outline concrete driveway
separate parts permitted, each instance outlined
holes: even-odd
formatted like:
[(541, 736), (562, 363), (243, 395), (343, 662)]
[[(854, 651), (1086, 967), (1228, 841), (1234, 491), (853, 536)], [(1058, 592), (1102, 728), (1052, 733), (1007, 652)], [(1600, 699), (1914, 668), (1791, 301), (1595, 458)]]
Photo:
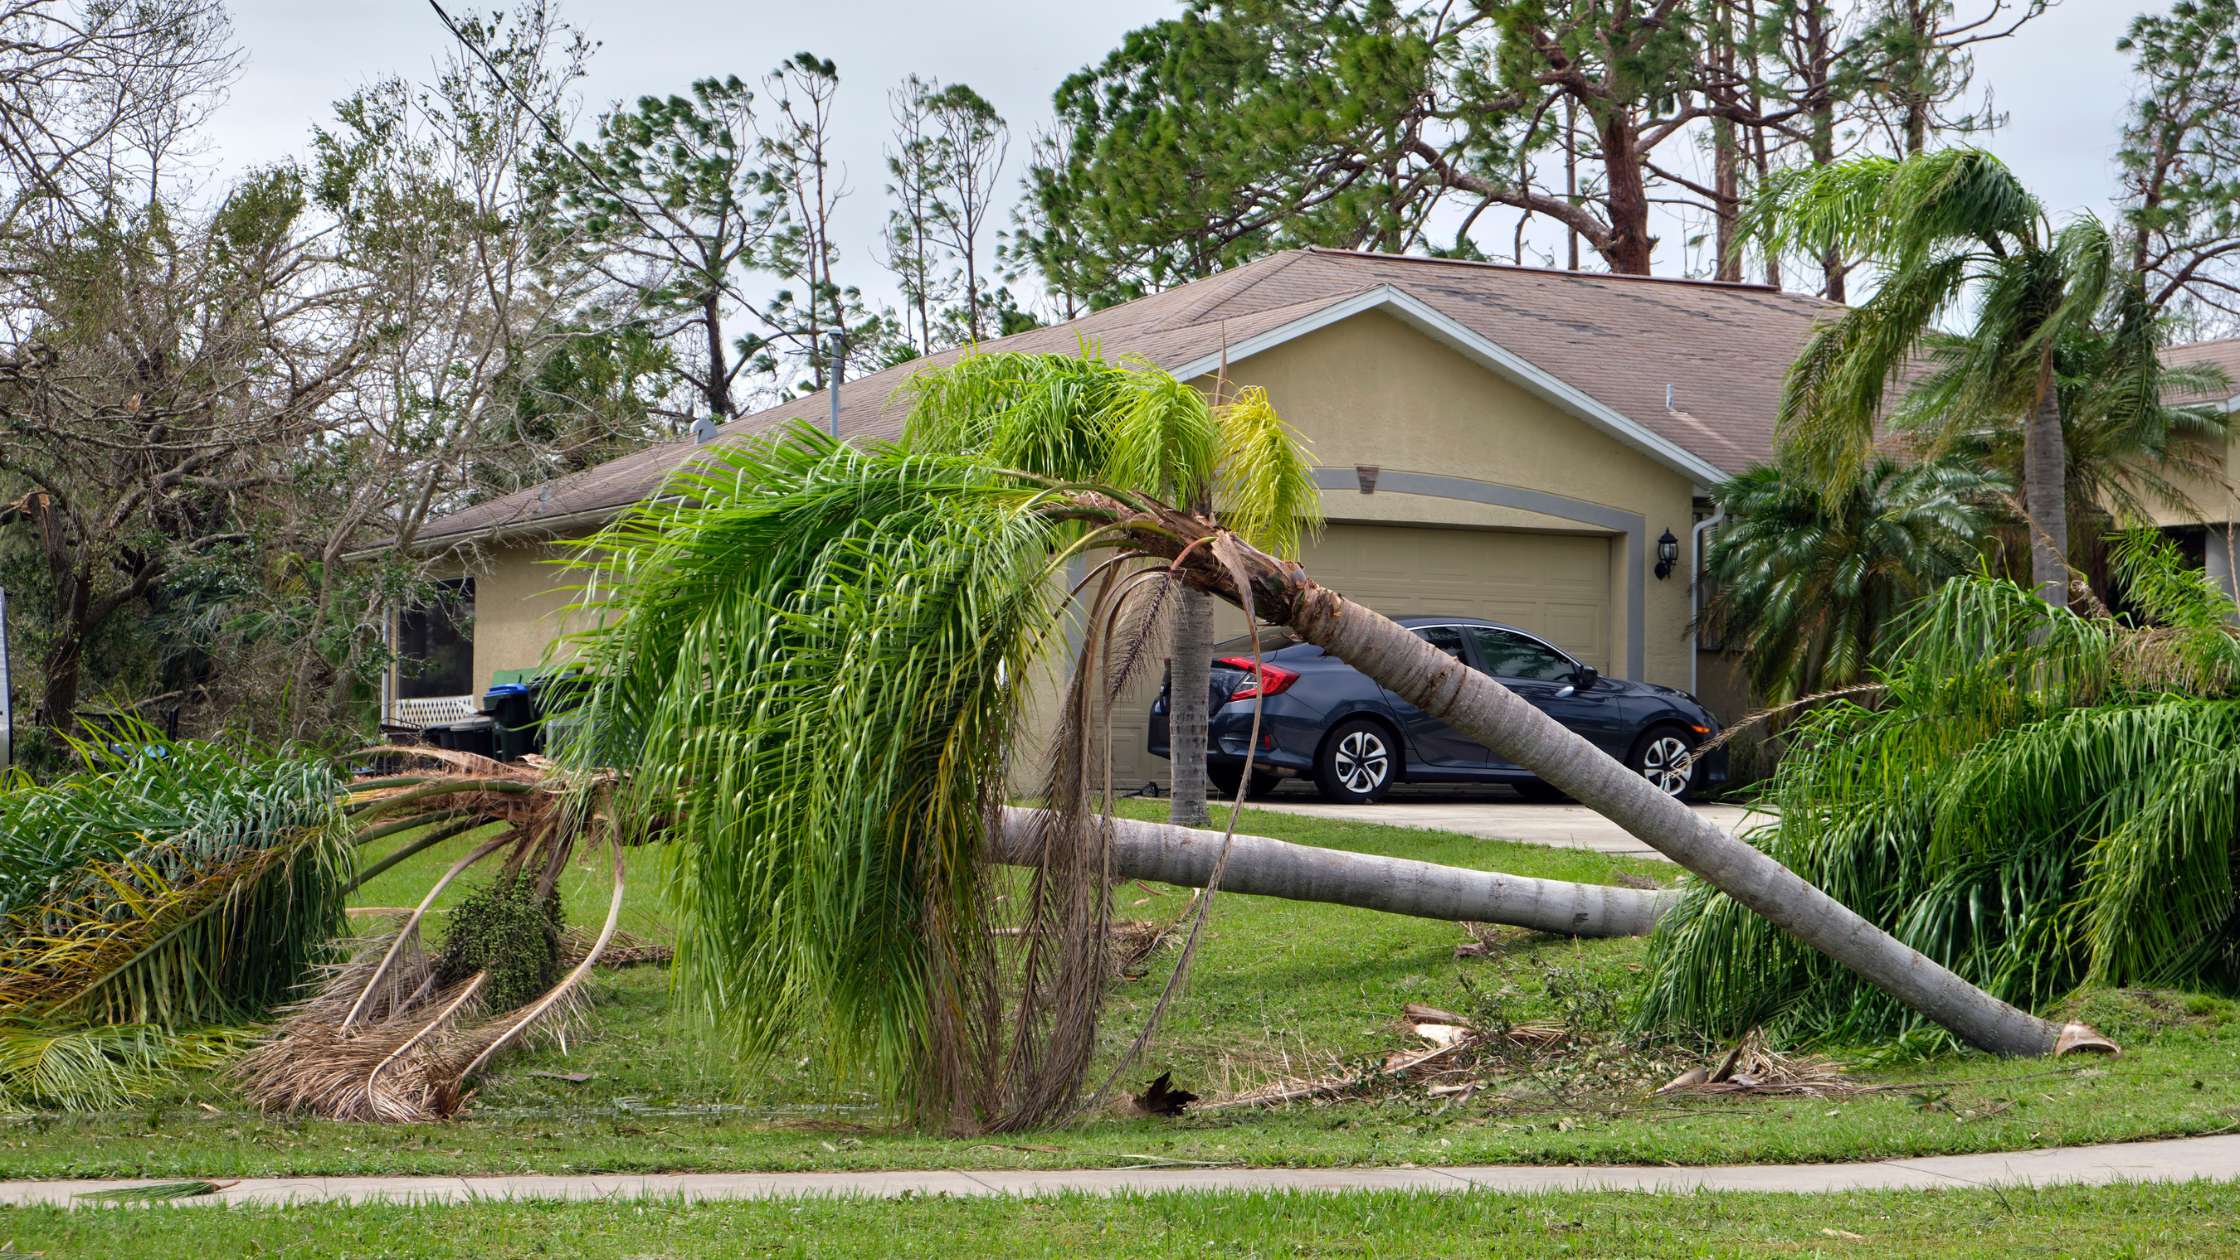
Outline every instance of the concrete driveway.
[[(1383, 801), (1368, 805), (1333, 805), (1289, 785), (1270, 799), (1253, 803), (1253, 807), (1300, 815), (1432, 830), (1557, 847), (1578, 848), (1650, 860), (1669, 859), (1586, 807), (1574, 804), (1543, 804), (1524, 802), (1498, 788), (1399, 787)], [(1766, 816), (1735, 805), (1699, 804), (1689, 808), (1732, 833), (1765, 820)]]

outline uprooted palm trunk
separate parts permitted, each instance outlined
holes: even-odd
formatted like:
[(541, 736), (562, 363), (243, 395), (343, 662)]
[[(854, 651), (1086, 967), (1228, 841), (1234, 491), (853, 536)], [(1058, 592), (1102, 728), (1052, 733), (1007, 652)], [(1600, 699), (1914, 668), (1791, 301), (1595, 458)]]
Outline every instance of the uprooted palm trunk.
[[(1904, 944), (1758, 850), (1687, 809), (1486, 675), (1470, 669), (1383, 616), (1315, 583), (1300, 566), (1270, 558), (1221, 531), (1206, 546), (1207, 524), (1186, 514), (1083, 495), (1078, 503), (1107, 516), (1136, 551), (1178, 564), (1183, 580), (1240, 606), (1249, 617), (1284, 625), (1384, 686), (1603, 815), (1742, 904), (1980, 1049), (2008, 1055), (2046, 1055), (2064, 1042), (2064, 1029), (2000, 1001)], [(2070, 1029), (2067, 1040), (2072, 1046), (2090, 1030)]]
[[(437, 766), (356, 783), (346, 804), (359, 843), (414, 831), (419, 836), (359, 877), (359, 884), (412, 854), (494, 823), (504, 827), (451, 865), (415, 907), (387, 929), (356, 941), (347, 962), (331, 970), (316, 990), (289, 1010), (273, 1037), (242, 1058), (233, 1069), (246, 1094), (268, 1111), (364, 1121), (405, 1122), (449, 1116), (466, 1102), (471, 1082), (499, 1053), (531, 1036), (560, 1037), (582, 1008), (580, 983), (613, 938), (625, 892), (622, 853), (599, 814), (605, 782), (571, 782), (537, 767), (427, 749), (376, 749), (375, 754)], [(503, 963), (486, 945), (433, 956), (421, 943), (420, 929), (438, 895), (468, 871), (493, 858), (503, 858), (493, 888), (502, 895), (487, 899), (500, 930), (519, 926), (522, 904), (541, 914), (576, 848), (597, 832), (610, 843), (614, 886), (602, 931), (565, 975), (515, 1004), (492, 1002)], [(454, 944), (464, 936), (463, 906), (451, 913)]]
[[(1106, 842), (1111, 875), (1202, 888), (1210, 882), (1225, 846), (1229, 854), (1218, 884), (1222, 891), (1326, 903), (1448, 921), (1493, 923), (1582, 938), (1645, 936), (1679, 893), (1538, 879), (1295, 844), (1268, 837), (1220, 832), (1110, 817)], [(1042, 811), (1007, 806), (993, 852), (998, 861), (1032, 868), (1041, 860)]]

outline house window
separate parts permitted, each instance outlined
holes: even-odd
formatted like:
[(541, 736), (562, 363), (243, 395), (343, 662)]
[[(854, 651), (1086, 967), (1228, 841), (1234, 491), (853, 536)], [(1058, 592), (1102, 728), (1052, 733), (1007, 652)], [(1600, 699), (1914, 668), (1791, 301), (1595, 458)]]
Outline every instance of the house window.
[(471, 577), (436, 583), (436, 594), (427, 604), (399, 612), (397, 623), (397, 696), (401, 699), (458, 696), (472, 692), (472, 628), (475, 591)]

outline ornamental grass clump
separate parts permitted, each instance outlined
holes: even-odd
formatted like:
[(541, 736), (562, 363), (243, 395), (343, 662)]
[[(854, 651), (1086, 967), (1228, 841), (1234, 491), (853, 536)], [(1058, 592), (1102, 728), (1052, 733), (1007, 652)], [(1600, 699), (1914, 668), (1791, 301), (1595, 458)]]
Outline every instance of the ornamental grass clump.
[[(1915, 949), (2011, 1004), (2039, 1008), (2084, 985), (2176, 985), (2229, 991), (2240, 986), (2240, 842), (2240, 652), (2231, 601), (2150, 534), (2119, 539), (2114, 564), (2134, 616), (2050, 606), (2016, 583), (1979, 576), (1950, 582), (1914, 608), (1872, 696), (1826, 704), (1795, 723), (1791, 748), (1764, 793), (1779, 820), (1751, 833), (1753, 843)], [(1658, 925), (1643, 1018), (1727, 1037), (1759, 1024), (1790, 1038), (1870, 1039), (1913, 1029), (1921, 1022), (1886, 996), (1699, 882)]]

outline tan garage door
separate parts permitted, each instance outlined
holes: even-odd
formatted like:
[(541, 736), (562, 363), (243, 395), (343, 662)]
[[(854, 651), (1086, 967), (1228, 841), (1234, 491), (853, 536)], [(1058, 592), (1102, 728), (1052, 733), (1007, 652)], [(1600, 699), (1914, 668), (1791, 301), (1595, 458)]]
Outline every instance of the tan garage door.
[[(1611, 537), (1604, 536), (1335, 524), (1302, 557), (1310, 574), (1319, 582), (1391, 616), (1446, 614), (1482, 617), (1514, 625), (1542, 636), (1587, 664), (1611, 672)], [(1114, 782), (1126, 786), (1166, 782), (1165, 762), (1144, 752), (1145, 721), (1159, 682), (1155, 675), (1135, 696), (1124, 698), (1114, 714)], [(1240, 633), (1242, 616), (1222, 605), (1216, 637)]]

